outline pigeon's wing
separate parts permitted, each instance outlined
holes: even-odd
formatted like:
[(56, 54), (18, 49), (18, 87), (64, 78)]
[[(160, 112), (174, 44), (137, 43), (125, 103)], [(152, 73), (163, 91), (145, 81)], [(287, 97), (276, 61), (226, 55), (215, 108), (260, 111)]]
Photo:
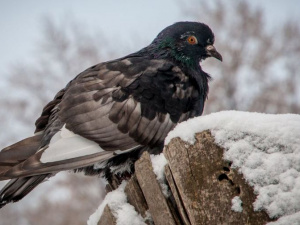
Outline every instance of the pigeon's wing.
[[(6, 173), (7, 178), (40, 174), (83, 167), (112, 158), (117, 154), (135, 149), (145, 145), (154, 146), (161, 144), (169, 131), (179, 122), (193, 116), (194, 111), (186, 108), (181, 102), (187, 101), (195, 94), (191, 88), (187, 87), (185, 92), (180, 88), (187, 78), (179, 68), (170, 63), (163, 60), (146, 60), (142, 58), (134, 57), (126, 59), (99, 64), (81, 73), (67, 86), (58, 102), (52, 109), (53, 114), (44, 117), (48, 122), (44, 131), (44, 147), (33, 156), (13, 168)], [(38, 124), (43, 124), (41, 119)]]
[(147, 60), (137, 57), (125, 59), (121, 61), (115, 61), (102, 65), (101, 72), (97, 74), (95, 79), (88, 74), (82, 75), (66, 92), (60, 105), (59, 118), (65, 125), (67, 129), (79, 135), (97, 143), (106, 151), (127, 150), (140, 145), (156, 146), (157, 144), (162, 143), (168, 132), (179, 122), (196, 115), (203, 110), (190, 103), (199, 97), (198, 91), (181, 69), (172, 63), (165, 60)]

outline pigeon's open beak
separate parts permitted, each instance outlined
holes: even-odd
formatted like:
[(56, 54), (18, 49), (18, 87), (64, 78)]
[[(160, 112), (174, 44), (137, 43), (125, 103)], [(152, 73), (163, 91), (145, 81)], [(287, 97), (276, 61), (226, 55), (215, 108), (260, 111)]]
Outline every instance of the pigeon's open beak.
[(221, 55), (216, 49), (213, 45), (209, 45), (205, 48), (206, 50), (207, 56), (216, 58), (217, 59), (221, 61), (222, 61), (222, 57)]

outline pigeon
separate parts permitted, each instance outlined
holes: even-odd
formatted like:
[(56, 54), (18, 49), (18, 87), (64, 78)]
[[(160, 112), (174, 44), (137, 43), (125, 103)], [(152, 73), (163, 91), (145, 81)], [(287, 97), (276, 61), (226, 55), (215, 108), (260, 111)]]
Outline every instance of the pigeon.
[(3, 149), (0, 153), (0, 180), (10, 180), (0, 192), (0, 208), (11, 202), (19, 201), (41, 183), (57, 173), (66, 170), (82, 171), (87, 175), (104, 175), (108, 180), (111, 174), (133, 173), (134, 163), (145, 150), (154, 155), (162, 152), (165, 138), (169, 132), (179, 123), (202, 114), (209, 90), (208, 83), (211, 76), (202, 70), (200, 62), (210, 56), (222, 61), (222, 56), (214, 46), (214, 35), (211, 29), (206, 24), (198, 22), (178, 22), (163, 29), (147, 47), (121, 58), (97, 64), (80, 73), (61, 90), (55, 96), (43, 109), (41, 115), (36, 121), (34, 135)]

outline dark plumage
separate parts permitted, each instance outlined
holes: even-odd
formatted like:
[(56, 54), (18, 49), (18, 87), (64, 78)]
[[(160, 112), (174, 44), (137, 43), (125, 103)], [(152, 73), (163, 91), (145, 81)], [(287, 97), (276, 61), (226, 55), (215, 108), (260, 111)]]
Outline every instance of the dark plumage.
[(98, 64), (89, 68), (78, 75), (45, 106), (41, 115), (36, 122), (36, 131), (35, 135), (2, 150), (0, 154), (0, 180), (13, 179), (0, 191), (0, 206), (19, 200), (45, 179), (62, 170), (77, 170), (84, 171), (89, 175), (104, 173), (108, 179), (111, 172), (118, 172), (126, 170), (132, 170), (132, 165), (144, 150), (156, 154), (162, 151), (164, 139), (168, 133), (177, 123), (202, 114), (205, 101), (207, 97), (209, 75), (202, 70), (198, 62), (212, 56), (222, 61), (221, 55), (213, 48), (214, 36), (210, 28), (205, 24), (194, 22), (179, 22), (164, 29), (154, 40), (150, 45), (137, 52), (116, 60)]

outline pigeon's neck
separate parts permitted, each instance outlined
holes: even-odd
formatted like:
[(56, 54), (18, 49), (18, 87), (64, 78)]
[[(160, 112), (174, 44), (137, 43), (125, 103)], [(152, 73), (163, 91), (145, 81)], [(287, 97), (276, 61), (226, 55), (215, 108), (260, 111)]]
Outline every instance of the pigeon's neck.
[(196, 70), (198, 65), (198, 61), (195, 59), (191, 57), (186, 55), (181, 51), (180, 46), (177, 46), (172, 38), (167, 38), (163, 40), (155, 39), (151, 44), (140, 51), (138, 53), (143, 55), (144, 56), (150, 57), (154, 59), (164, 59), (169, 60), (173, 62), (182, 68), (184, 67), (189, 68), (195, 69)]
[(204, 102), (207, 98), (207, 96), (209, 91), (209, 87), (208, 83), (211, 78), (210, 75), (203, 71), (200, 65), (199, 64), (199, 68), (196, 70), (183, 71), (187, 74), (189, 74), (190, 77), (192, 77), (197, 85), (197, 87), (199, 91), (200, 96), (202, 96)]

